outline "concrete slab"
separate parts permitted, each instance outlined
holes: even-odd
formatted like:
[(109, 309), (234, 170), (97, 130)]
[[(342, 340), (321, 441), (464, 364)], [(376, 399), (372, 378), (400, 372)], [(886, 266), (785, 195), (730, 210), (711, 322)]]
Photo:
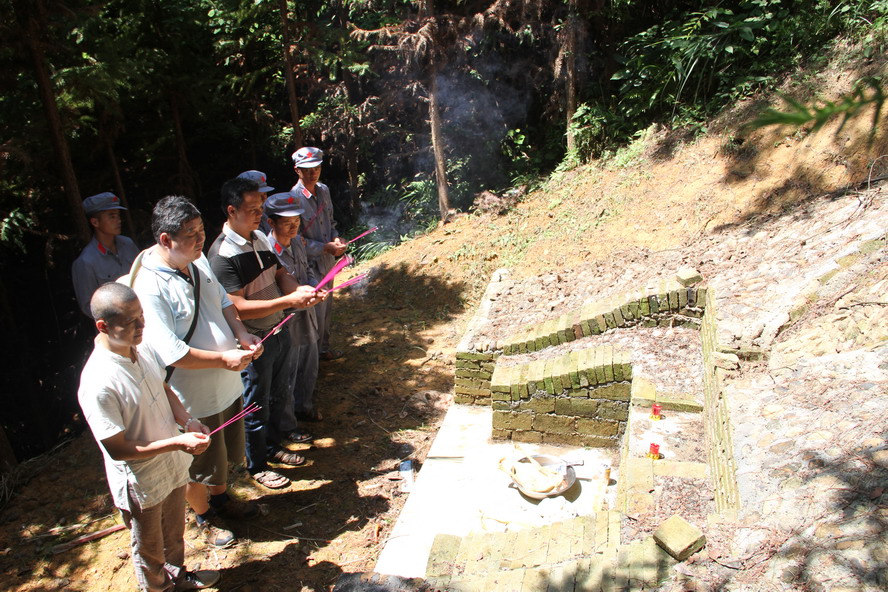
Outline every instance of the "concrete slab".
[[(473, 532), (505, 532), (540, 526), (591, 514), (599, 510), (614, 507), (616, 492), (615, 481), (619, 478), (615, 449), (590, 449), (521, 443), (522, 449), (530, 453), (552, 454), (570, 461), (582, 461), (583, 465), (575, 467), (577, 483), (561, 496), (539, 500), (528, 499), (511, 485), (511, 479), (497, 468), (501, 458), (517, 454), (513, 443), (491, 440), (491, 409), (487, 407), (452, 405), (448, 412), (424, 462), (398, 520), (377, 561), (375, 572), (406, 577), (424, 577), (429, 553), (436, 534), (448, 534), (463, 537)], [(611, 466), (611, 486), (606, 486), (603, 479), (603, 465)]]

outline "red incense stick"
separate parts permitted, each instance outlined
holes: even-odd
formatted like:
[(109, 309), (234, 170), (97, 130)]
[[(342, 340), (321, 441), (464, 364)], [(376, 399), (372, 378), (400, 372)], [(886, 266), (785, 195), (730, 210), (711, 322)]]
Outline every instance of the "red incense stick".
[(370, 273), (365, 273), (350, 279), (334, 287), (330, 288), (330, 292), (349, 286), (362, 280), (366, 278)]
[(379, 227), (374, 227), (352, 239), (345, 244), (348, 245), (369, 234), (377, 230), (378, 228)]
[(231, 424), (262, 408), (255, 403), (252, 403), (249, 405), (240, 412), (217, 428), (213, 430), (210, 434), (211, 435), (217, 432)]
[(352, 260), (350, 257), (346, 256), (339, 260), (334, 266), (315, 287), (315, 293), (319, 290), (326, 284), (335, 277), (336, 274), (347, 265), (351, 264)]
[(291, 313), (286, 317), (277, 325), (264, 337), (260, 341), (257, 345), (257, 347), (263, 343), (266, 339), (272, 335), (276, 334), (282, 326), (294, 316), (295, 316), (295, 313)]

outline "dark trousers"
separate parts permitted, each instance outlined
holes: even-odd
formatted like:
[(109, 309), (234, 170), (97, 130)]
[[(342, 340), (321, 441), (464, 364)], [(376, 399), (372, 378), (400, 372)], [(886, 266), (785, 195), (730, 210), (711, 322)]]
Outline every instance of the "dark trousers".
[(284, 330), (268, 338), (263, 344), (265, 351), (258, 359), (254, 361), (240, 374), (244, 385), (244, 407), (254, 402), (262, 408), (246, 416), (244, 422), (246, 445), (247, 468), (251, 475), (268, 469), (266, 459), (280, 448), (281, 435), (269, 418), (278, 415), (289, 392), (289, 355), (290, 339), (288, 331)]

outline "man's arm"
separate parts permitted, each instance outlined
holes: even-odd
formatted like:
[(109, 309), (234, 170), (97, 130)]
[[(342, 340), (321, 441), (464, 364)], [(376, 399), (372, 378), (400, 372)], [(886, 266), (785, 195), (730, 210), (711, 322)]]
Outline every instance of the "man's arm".
[(90, 308), (90, 301), (94, 292), (98, 287), (98, 283), (91, 268), (79, 258), (72, 265), (72, 281), (75, 294), (76, 300), (80, 309), (87, 317), (92, 318), (92, 314)]
[(261, 340), (259, 337), (248, 332), (238, 315), (237, 307), (230, 305), (222, 309), (223, 315), (230, 328), (243, 349), (251, 351), (254, 355), (254, 359), (259, 357), (262, 353), (265, 347), (260, 344)]
[(126, 461), (151, 458), (160, 454), (175, 451), (183, 451), (193, 455), (198, 455), (204, 452), (209, 445), (211, 439), (206, 434), (195, 432), (187, 432), (174, 437), (155, 441), (127, 440), (124, 432), (120, 432), (101, 441), (106, 450), (111, 458), (118, 461)]

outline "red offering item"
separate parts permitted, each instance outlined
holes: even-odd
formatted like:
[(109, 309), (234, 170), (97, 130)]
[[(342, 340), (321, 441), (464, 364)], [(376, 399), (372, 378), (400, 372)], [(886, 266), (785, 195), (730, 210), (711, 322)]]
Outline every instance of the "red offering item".
[(262, 339), (257, 346), (262, 344), (269, 336), (276, 334), (285, 323), (294, 317), (295, 313), (291, 313), (286, 317), (277, 325), (264, 337)]
[(224, 428), (231, 424), (262, 408), (254, 403), (252, 403), (249, 405), (240, 412), (211, 432), (210, 435), (214, 434)]
[(651, 410), (651, 419), (658, 420), (661, 418), (661, 414), (662, 408), (660, 404), (653, 404)]
[(649, 447), (649, 451), (648, 456), (654, 459), (660, 459), (660, 446), (652, 442)]

